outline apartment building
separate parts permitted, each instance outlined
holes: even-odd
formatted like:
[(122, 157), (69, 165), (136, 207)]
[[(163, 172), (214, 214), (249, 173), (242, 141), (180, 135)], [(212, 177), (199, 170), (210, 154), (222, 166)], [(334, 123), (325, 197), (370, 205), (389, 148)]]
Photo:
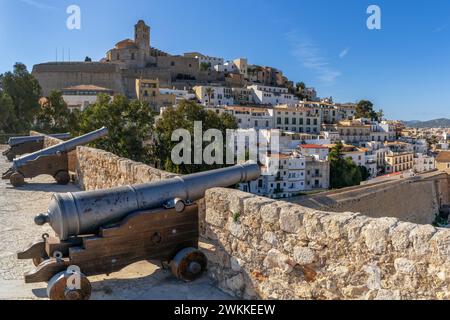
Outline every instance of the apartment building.
[(335, 127), (336, 131), (338, 131), (342, 141), (343, 139), (347, 143), (355, 143), (366, 142), (371, 141), (371, 129), (372, 129), (371, 125), (362, 123), (363, 122), (352, 120), (347, 120), (345, 121), (340, 121)]
[(411, 152), (404, 152), (388, 151), (385, 157), (386, 161), (386, 172), (389, 173), (401, 172), (413, 169), (414, 165), (414, 154)]
[(223, 106), (223, 112), (229, 113), (235, 117), (238, 123), (238, 127), (241, 129), (248, 129), (253, 128), (257, 130), (265, 129), (269, 129), (273, 128), (273, 117), (269, 112), (267, 108), (258, 107), (236, 106)]
[(136, 79), (136, 83), (135, 87), (138, 100), (147, 102), (152, 109), (157, 112), (160, 112), (161, 108), (172, 106), (176, 104), (176, 96), (171, 93), (167, 93), (161, 94), (158, 80), (148, 79)]
[(253, 93), (251, 89), (234, 87), (233, 89), (232, 87), (232, 92), (235, 104), (240, 105), (246, 105), (253, 104), (255, 103), (253, 99)]
[(298, 107), (293, 107), (286, 105), (280, 105), (282, 106), (277, 106), (272, 109), (269, 109), (274, 119), (274, 127), (278, 129), (300, 133), (306, 133), (319, 134), (321, 128), (320, 115), (313, 113), (309, 109)]
[(329, 153), (329, 149), (327, 146), (314, 144), (299, 144), (298, 148), (301, 154), (305, 156), (315, 156), (320, 160), (328, 160)]
[(258, 104), (267, 105), (271, 105), (273, 106), (283, 104), (294, 104), (299, 101), (293, 94), (289, 93), (288, 89), (284, 87), (277, 87), (258, 85), (253, 85), (246, 88), (252, 90), (252, 94), (254, 102)]
[(420, 153), (416, 153), (414, 156), (414, 166), (413, 168), (414, 172), (419, 173), (431, 171), (436, 169), (436, 165), (435, 158), (432, 156), (426, 154)]
[[(285, 154), (272, 154), (267, 156), (262, 168), (262, 175), (258, 180), (245, 184), (240, 184), (240, 189), (245, 192), (249, 192), (271, 198), (288, 198), (297, 195), (306, 189), (306, 175), (305, 171), (306, 165), (306, 158), (296, 153), (289, 153)], [(321, 181), (317, 184), (320, 185)]]
[(234, 100), (233, 95), (232, 88), (228, 87), (218, 86), (195, 86), (193, 89), (198, 100), (202, 105), (207, 106), (229, 106), (234, 104)]
[(328, 160), (321, 160), (316, 157), (312, 156), (306, 156), (306, 165), (305, 169), (306, 175), (305, 187), (306, 191), (325, 190), (329, 189), (330, 185), (329, 186), (330, 180), (330, 164)]

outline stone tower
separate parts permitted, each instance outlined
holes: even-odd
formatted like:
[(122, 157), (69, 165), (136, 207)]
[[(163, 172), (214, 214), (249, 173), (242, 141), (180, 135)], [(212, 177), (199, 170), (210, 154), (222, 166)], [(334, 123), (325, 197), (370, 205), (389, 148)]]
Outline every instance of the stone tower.
[(135, 42), (139, 49), (143, 50), (148, 54), (150, 50), (150, 27), (146, 25), (144, 21), (143, 20), (139, 20), (137, 24), (135, 26)]

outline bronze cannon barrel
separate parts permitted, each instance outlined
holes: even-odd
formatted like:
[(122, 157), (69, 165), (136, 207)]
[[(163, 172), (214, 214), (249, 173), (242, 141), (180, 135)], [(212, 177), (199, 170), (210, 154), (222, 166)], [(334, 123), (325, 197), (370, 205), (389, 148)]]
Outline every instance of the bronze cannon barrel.
[(129, 214), (138, 211), (163, 207), (168, 203), (195, 201), (204, 197), (206, 190), (217, 187), (229, 187), (238, 183), (247, 182), (258, 179), (261, 173), (259, 165), (253, 161), (241, 165), (177, 177), (153, 183), (119, 187), (113, 189), (81, 192), (61, 194), (55, 194), (52, 199), (47, 214), (37, 216), (34, 221), (40, 225), (48, 222), (61, 240), (66, 240), (70, 237), (95, 233), (102, 226), (120, 221)]
[(77, 137), (72, 139), (50, 147), (21, 157), (13, 161), (13, 166), (16, 170), (30, 161), (36, 160), (39, 156), (53, 155), (59, 153), (69, 152), (75, 150), (77, 146), (85, 145), (107, 135), (109, 130), (105, 127), (102, 128), (84, 135)]

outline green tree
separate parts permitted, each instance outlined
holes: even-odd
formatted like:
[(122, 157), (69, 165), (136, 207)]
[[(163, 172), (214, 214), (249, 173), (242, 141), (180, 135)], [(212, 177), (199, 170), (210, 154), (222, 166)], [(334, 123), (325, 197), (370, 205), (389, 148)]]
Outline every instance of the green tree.
[(41, 96), (41, 89), (38, 82), (33, 75), (28, 72), (26, 66), (21, 63), (16, 63), (14, 66), (13, 71), (0, 75), (0, 86), (5, 94), (6, 94), (12, 99), (14, 110), (14, 117), (18, 120), (14, 122), (14, 128), (7, 128), (13, 132), (23, 132), (31, 128), (35, 118), (40, 109), (39, 100)]
[[(225, 141), (227, 129), (237, 129), (237, 124), (236, 120), (232, 115), (224, 113), (219, 115), (211, 110), (207, 110), (203, 107), (191, 101), (182, 101), (176, 108), (170, 107), (164, 112), (160, 120), (156, 123), (155, 130), (155, 139), (156, 143), (154, 153), (159, 157), (159, 165), (162, 169), (176, 173), (186, 174), (208, 170), (223, 167), (223, 165), (209, 165), (203, 164), (199, 165), (191, 164), (187, 164), (175, 165), (171, 160), (171, 155), (173, 148), (180, 143), (171, 141), (173, 132), (178, 129), (185, 129), (190, 132), (192, 148), (193, 150), (194, 124), (195, 121), (201, 121), (203, 133), (210, 129), (216, 129), (220, 130)], [(207, 146), (211, 142), (204, 142), (203, 147)], [(192, 153), (192, 164), (194, 155)], [(226, 153), (224, 148), (224, 158)]]
[(338, 189), (358, 185), (362, 182), (362, 173), (359, 167), (354, 163), (352, 159), (348, 157), (344, 159), (343, 148), (343, 144), (339, 141), (332, 149), (329, 155), (330, 163), (330, 186), (334, 189)]
[(15, 114), (14, 106), (13, 101), (9, 95), (1, 91), (0, 92), (0, 133), (10, 133), (14, 132), (17, 125), (18, 120)]
[(372, 102), (367, 100), (362, 100), (360, 101), (359, 101), (356, 107), (356, 111), (355, 116), (357, 118), (364, 118), (373, 119), (376, 121), (381, 121), (382, 118), (384, 114), (383, 113), (383, 109), (378, 112), (374, 111), (374, 106)]
[(129, 101), (126, 97), (118, 95), (111, 101), (110, 96), (102, 94), (98, 96), (96, 102), (79, 114), (79, 122), (80, 130), (79, 134), (84, 134), (105, 126), (109, 129), (109, 133), (107, 137), (96, 141), (92, 144), (93, 146), (113, 153), (122, 157), (145, 163), (151, 163), (151, 156), (149, 144), (154, 121), (154, 117), (150, 107), (146, 103), (135, 100)]
[(77, 116), (70, 112), (65, 101), (64, 100), (61, 93), (56, 91), (52, 91), (49, 96), (46, 103), (42, 105), (36, 119), (35, 130), (45, 133), (55, 133), (71, 131), (77, 131), (73, 119)]

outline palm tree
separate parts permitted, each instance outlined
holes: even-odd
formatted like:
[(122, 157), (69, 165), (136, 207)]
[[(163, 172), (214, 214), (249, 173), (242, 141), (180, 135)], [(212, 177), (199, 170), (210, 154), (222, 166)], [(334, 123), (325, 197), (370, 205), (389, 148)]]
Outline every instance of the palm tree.
[(205, 89), (206, 94), (208, 98), (208, 105), (211, 105), (211, 101), (212, 97), (214, 94), (214, 89), (210, 87), (209, 87)]

